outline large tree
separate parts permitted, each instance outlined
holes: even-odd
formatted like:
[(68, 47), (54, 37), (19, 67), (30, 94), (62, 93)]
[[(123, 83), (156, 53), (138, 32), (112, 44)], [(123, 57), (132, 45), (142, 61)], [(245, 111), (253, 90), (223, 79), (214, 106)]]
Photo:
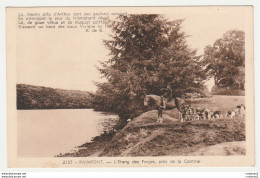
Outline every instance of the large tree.
[[(142, 93), (162, 95), (160, 88), (164, 88), (170, 84), (173, 89), (174, 96), (180, 95), (187, 90), (198, 90), (203, 88), (203, 82), (206, 78), (203, 72), (201, 64), (195, 50), (190, 50), (186, 42), (186, 37), (185, 33), (181, 31), (182, 20), (169, 21), (160, 15), (152, 15), (141, 15), (119, 16), (116, 21), (111, 22), (112, 34), (110, 39), (104, 41), (105, 46), (110, 50), (110, 57), (107, 61), (102, 63), (102, 67), (98, 69), (107, 79), (107, 83), (100, 83), (96, 85), (99, 87), (96, 98), (100, 101), (102, 100), (103, 107), (122, 114), (132, 113), (142, 106)], [(106, 107), (103, 103), (109, 103)]]
[(216, 40), (214, 44), (211, 47), (210, 45), (205, 48), (204, 55), (204, 59), (203, 61), (206, 67), (206, 71), (208, 72), (208, 76), (213, 76), (215, 81), (215, 85), (220, 86), (231, 86), (238, 85), (239, 89), (244, 89), (245, 77), (245, 35), (243, 31), (236, 30), (232, 30), (225, 33), (222, 38)]

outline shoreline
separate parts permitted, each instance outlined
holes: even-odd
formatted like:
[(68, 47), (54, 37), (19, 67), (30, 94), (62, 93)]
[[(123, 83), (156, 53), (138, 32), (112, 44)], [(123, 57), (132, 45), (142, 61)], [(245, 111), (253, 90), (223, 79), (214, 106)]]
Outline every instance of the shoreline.
[(165, 114), (164, 117), (165, 122), (163, 124), (151, 123), (147, 123), (144, 125), (139, 125), (144, 119), (148, 121), (147, 115), (156, 117), (156, 111), (150, 111), (145, 113), (131, 122), (123, 129), (116, 133), (106, 133), (96, 137), (90, 142), (84, 144), (77, 147), (79, 150), (73, 153), (67, 153), (56, 156), (59, 157), (97, 157), (144, 156), (182, 156), (208, 154), (204, 150), (211, 149), (208, 151), (211, 155), (211, 150), (215, 148), (220, 148), (216, 152), (223, 156), (224, 152), (227, 155), (245, 154), (245, 148), (239, 145), (244, 145), (245, 139), (245, 119), (230, 119), (210, 121), (198, 121), (181, 123), (177, 120)]
[[(197, 152), (198, 155), (201, 149), (207, 150), (208, 147), (219, 148), (219, 154), (225, 153), (224, 147), (227, 147), (228, 152), (227, 155), (234, 154), (245, 154), (245, 148), (243, 148), (243, 143), (246, 139), (245, 132), (245, 118), (240, 118), (236, 117), (233, 119), (227, 118), (225, 115), (223, 119), (189, 121), (181, 123), (178, 118), (178, 114), (177, 110), (171, 110), (163, 111), (163, 124), (156, 123), (157, 117), (157, 110), (152, 110), (147, 112), (146, 112), (128, 122), (125, 127), (117, 132), (108, 132), (94, 138), (91, 142), (76, 147), (81, 149), (74, 153), (67, 153), (57, 156), (64, 157), (86, 157), (93, 156), (97, 157), (138, 156), (179, 156), (188, 155)], [(220, 110), (224, 114), (228, 111), (243, 103), (245, 98), (242, 96), (217, 96), (215, 95), (211, 98), (206, 98), (199, 100), (192, 100), (191, 105), (195, 107), (201, 107)], [(234, 145), (236, 148), (236, 143), (238, 152), (232, 152)], [(222, 147), (219, 144), (226, 146)], [(230, 145), (230, 152), (228, 145)]]

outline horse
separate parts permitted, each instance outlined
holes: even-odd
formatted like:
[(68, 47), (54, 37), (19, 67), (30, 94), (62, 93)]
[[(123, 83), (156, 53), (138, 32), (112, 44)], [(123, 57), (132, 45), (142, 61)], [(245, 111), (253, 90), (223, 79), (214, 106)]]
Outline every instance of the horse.
[(179, 117), (181, 121), (182, 122), (183, 122), (182, 111), (182, 107), (184, 103), (184, 100), (180, 98), (173, 98), (169, 100), (168, 98), (168, 100), (162, 96), (154, 95), (150, 94), (152, 95), (145, 95), (144, 100), (144, 106), (155, 106), (157, 108), (158, 112), (158, 118), (157, 122), (162, 123), (163, 119), (162, 118), (162, 111), (163, 109), (167, 110), (171, 110), (177, 108), (179, 112)]

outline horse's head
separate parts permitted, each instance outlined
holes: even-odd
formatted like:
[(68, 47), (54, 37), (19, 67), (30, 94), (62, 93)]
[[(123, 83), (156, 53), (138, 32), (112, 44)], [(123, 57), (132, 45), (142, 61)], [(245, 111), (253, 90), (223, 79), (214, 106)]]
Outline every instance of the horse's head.
[(144, 106), (160, 106), (161, 104), (161, 97), (156, 95), (146, 95), (144, 98)]

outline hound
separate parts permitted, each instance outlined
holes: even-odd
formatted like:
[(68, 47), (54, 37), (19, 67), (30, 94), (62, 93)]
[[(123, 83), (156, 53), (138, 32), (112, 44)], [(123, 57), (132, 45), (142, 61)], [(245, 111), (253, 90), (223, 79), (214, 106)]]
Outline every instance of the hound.
[(182, 109), (183, 117), (183, 121), (187, 121), (191, 120), (191, 111), (192, 113), (191, 105), (183, 105)]
[(191, 105), (184, 105), (183, 108), (183, 113), (184, 117), (183, 115), (184, 120), (190, 121), (193, 120), (199, 120), (199, 115), (197, 111), (197, 109), (191, 107)]
[(236, 112), (238, 113), (239, 117), (244, 117), (245, 115), (245, 105), (243, 104), (239, 105), (236, 107)]
[(198, 117), (199, 115), (199, 120), (205, 120), (206, 119), (205, 110), (203, 109), (197, 108), (196, 110)]
[(207, 120), (211, 120), (213, 117), (213, 115), (212, 111), (210, 111), (207, 107), (204, 111), (205, 116)]
[(226, 116), (232, 118), (234, 118), (236, 116), (236, 112), (233, 110), (231, 111), (227, 111)]
[(221, 111), (215, 111), (213, 114), (213, 118), (218, 119), (222, 119), (223, 117)]

